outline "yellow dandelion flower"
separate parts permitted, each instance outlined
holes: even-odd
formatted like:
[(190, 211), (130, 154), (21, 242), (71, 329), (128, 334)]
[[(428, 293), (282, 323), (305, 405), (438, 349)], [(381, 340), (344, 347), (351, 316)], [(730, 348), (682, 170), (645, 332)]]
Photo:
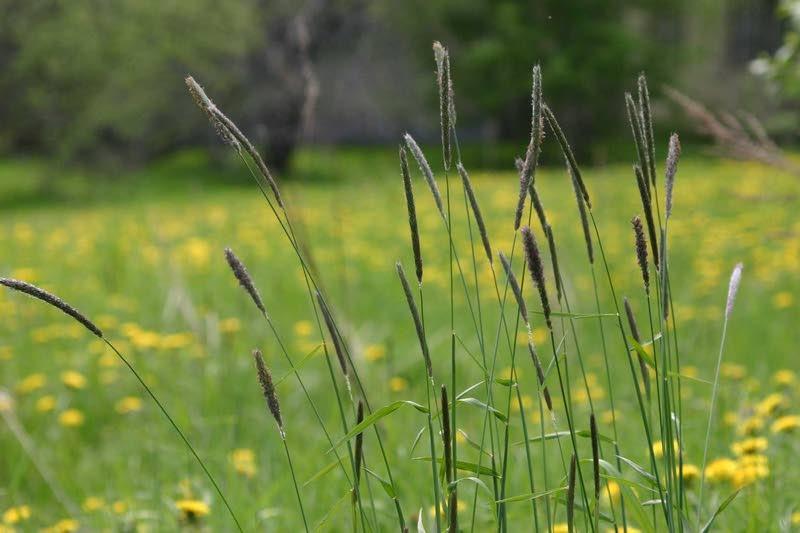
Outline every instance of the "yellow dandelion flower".
[(766, 457), (762, 456), (751, 457), (747, 456), (740, 460), (737, 468), (732, 475), (731, 482), (735, 488), (740, 488), (749, 485), (759, 480), (769, 476), (769, 468), (767, 464)]
[(55, 407), (56, 403), (55, 397), (51, 395), (46, 395), (39, 398), (36, 402), (35, 407), (37, 411), (43, 413), (52, 411)]
[[(523, 408), (527, 411), (531, 410), (534, 404), (533, 398), (529, 395), (526, 394), (521, 396), (521, 400)], [(511, 405), (512, 411), (516, 413), (520, 411), (519, 402), (514, 400)]]
[(254, 477), (258, 471), (255, 462), (255, 455), (252, 449), (241, 448), (233, 450), (230, 455), (230, 460), (236, 472), (250, 478)]
[(697, 367), (691, 365), (687, 365), (682, 367), (681, 371), (681, 375), (690, 378), (697, 378), (699, 375), (699, 371)]
[(706, 467), (705, 472), (705, 477), (711, 482), (719, 482), (731, 480), (738, 466), (737, 462), (728, 458), (722, 458), (711, 461)]
[(386, 353), (386, 349), (384, 345), (378, 344), (372, 344), (365, 347), (364, 352), (365, 357), (368, 361), (373, 362), (383, 358)]
[(82, 504), (82, 509), (86, 512), (93, 512), (101, 509), (105, 506), (105, 502), (103, 498), (92, 496), (85, 498)]
[(743, 379), (746, 375), (746, 369), (743, 365), (732, 363), (723, 363), (720, 368), (720, 372), (723, 377), (734, 380), (739, 380)]
[(610, 410), (607, 410), (602, 412), (600, 416), (601, 422), (605, 425), (609, 425), (613, 423), (615, 419), (615, 413)]
[(45, 386), (47, 382), (47, 377), (41, 373), (35, 373), (27, 376), (18, 383), (16, 387), (17, 392), (21, 394), (28, 394)]
[(738, 417), (737, 412), (729, 411), (725, 413), (724, 412), (723, 421), (726, 426), (734, 426), (738, 424)]
[(111, 353), (104, 353), (98, 360), (98, 365), (103, 368), (111, 368), (122, 364), (118, 357)]
[[(654, 441), (652, 447), (655, 458), (659, 458), (663, 457), (664, 453), (664, 446), (662, 440)], [(679, 449), (678, 442), (677, 440), (673, 440), (673, 447), (674, 453), (677, 453)]]
[(68, 409), (59, 414), (58, 420), (61, 425), (65, 427), (77, 427), (81, 426), (84, 422), (85, 417), (82, 412), (76, 409)]
[(241, 324), (240, 319), (233, 317), (219, 321), (219, 328), (220, 332), (225, 333), (233, 333), (237, 332), (241, 330)]
[(791, 516), (791, 521), (792, 525), (800, 525), (800, 511), (796, 512), (794, 512)]
[(396, 376), (389, 379), (389, 387), (392, 392), (401, 392), (407, 389), (408, 385), (408, 381), (401, 377)]
[(534, 344), (538, 345), (542, 344), (547, 341), (549, 333), (548, 329), (545, 327), (540, 327), (533, 329), (532, 333)]
[(790, 386), (796, 383), (797, 379), (796, 373), (791, 370), (787, 369), (781, 369), (774, 374), (772, 379), (774, 383), (780, 386)]
[(61, 380), (63, 384), (72, 389), (79, 390), (85, 388), (86, 384), (86, 379), (84, 375), (76, 371), (72, 370), (69, 370), (61, 373)]
[(117, 402), (115, 406), (115, 410), (120, 414), (127, 414), (137, 412), (142, 409), (142, 402), (141, 398), (133, 396), (126, 396)]
[(776, 419), (771, 426), (772, 433), (782, 433), (791, 432), (799, 428), (800, 428), (800, 416), (796, 415), (788, 415)]
[(558, 523), (553, 525), (552, 533), (567, 533), (569, 532), (569, 528), (567, 523)]
[(111, 507), (114, 513), (118, 514), (122, 514), (126, 512), (128, 508), (128, 504), (124, 501), (118, 500), (113, 503)]
[(621, 490), (619, 484), (614, 481), (608, 481), (606, 489), (601, 490), (601, 499), (605, 504), (614, 503), (614, 504), (618, 502), (620, 498), (620, 494)]
[(26, 505), (23, 505), (9, 508), (3, 513), (2, 518), (3, 523), (10, 525), (13, 525), (29, 519), (31, 515), (30, 507)]
[[(194, 337), (192, 333), (185, 332), (183, 333), (174, 333), (166, 335), (162, 337), (160, 347), (165, 350), (173, 350), (187, 347), (191, 344)], [(220, 324), (220, 330), (225, 332), (223, 324)]]
[(734, 442), (731, 446), (732, 451), (738, 456), (747, 455), (752, 455), (767, 449), (768, 443), (766, 438), (762, 437), (755, 437), (736, 442)]
[(305, 337), (310, 336), (313, 332), (313, 326), (311, 322), (307, 320), (302, 320), (295, 323), (293, 328), (294, 332), (297, 336)]
[[(700, 469), (696, 465), (690, 464), (683, 464), (683, 479), (687, 484), (691, 484), (695, 481), (700, 478)], [(679, 470), (679, 468), (675, 470)]]
[(182, 519), (189, 522), (193, 522), (200, 518), (207, 516), (210, 512), (210, 508), (208, 504), (200, 500), (188, 499), (183, 499), (175, 502), (175, 506), (180, 513)]
[(11, 347), (7, 346), (0, 346), (0, 361), (9, 360), (13, 357), (13, 353)]
[(769, 395), (756, 405), (756, 412), (764, 416), (772, 415), (778, 411), (786, 404), (786, 400), (785, 396), (779, 393), (774, 393)]
[(762, 417), (757, 416), (753, 416), (742, 422), (737, 429), (738, 433), (744, 435), (754, 435), (764, 427), (764, 421)]
[(774, 295), (772, 300), (774, 306), (778, 309), (785, 309), (791, 306), (793, 302), (793, 295), (789, 292), (783, 291)]
[(78, 521), (73, 519), (63, 519), (51, 526), (42, 530), (43, 533), (72, 533), (78, 531), (80, 525)]

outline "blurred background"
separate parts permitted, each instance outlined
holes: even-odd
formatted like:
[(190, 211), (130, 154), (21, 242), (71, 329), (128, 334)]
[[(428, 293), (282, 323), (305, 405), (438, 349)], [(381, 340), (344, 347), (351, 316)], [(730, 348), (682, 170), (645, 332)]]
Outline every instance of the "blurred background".
[(310, 146), (395, 145), (403, 131), (411, 131), (424, 142), (437, 140), (431, 42), (439, 39), (451, 49), (462, 142), (471, 147), (466, 159), (474, 165), (507, 167), (528, 136), (530, 69), (537, 62), (543, 66), (546, 97), (556, 111), (584, 161), (599, 164), (621, 158), (617, 145), (627, 140), (623, 92), (635, 88), (635, 76), (645, 70), (655, 97), (658, 129), (681, 129), (685, 141), (693, 140), (685, 112), (664, 96), (667, 85), (718, 111), (753, 113), (776, 140), (794, 141), (800, 85), (796, 52), (800, 2), (785, 0), (490, 1), (486, 0), (405, 1), (401, 7), (396, 2), (352, 0), (245, 0), (237, 2), (155, 0), (85, 1), (81, 2), (2, 0), (0, 12), (0, 155), (41, 158), (60, 167), (36, 183), (47, 191), (64, 175), (63, 165), (96, 173), (98, 180), (118, 179), (120, 175), (191, 147), (221, 148), (184, 89), (183, 76), (193, 74), (224, 111), (259, 143), (272, 167), (290, 175), (298, 148)]

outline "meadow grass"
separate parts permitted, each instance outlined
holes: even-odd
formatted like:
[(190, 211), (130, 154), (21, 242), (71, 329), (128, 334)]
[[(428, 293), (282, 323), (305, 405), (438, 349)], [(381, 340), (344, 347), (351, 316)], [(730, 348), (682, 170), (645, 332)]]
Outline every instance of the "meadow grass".
[[(791, 488), (800, 419), (793, 414), (799, 387), (785, 338), (798, 314), (794, 298), (800, 246), (791, 206), (797, 204), (795, 181), (755, 165), (684, 156), (665, 204), (653, 131), (646, 85), (640, 78), (637, 101), (626, 95), (634, 140), (630, 156), (639, 165), (581, 169), (553, 112), (544, 105), (534, 69), (533, 137), (517, 174), (466, 172), (458, 140), (447, 50), (437, 51), (443, 148), (438, 164), (406, 134), (402, 144), (423, 174), (400, 168), (332, 183), (278, 185), (244, 136), (188, 78), (191, 91), (224, 138), (237, 149), (264, 196), (220, 188), (181, 199), (161, 195), (106, 207), (31, 207), (3, 213), (9, 277), (39, 283), (79, 307), (105, 332), (88, 340), (78, 325), (8, 293), (0, 296), (5, 342), (0, 353), (0, 411), (8, 431), (1, 442), (8, 481), (1, 487), (4, 528), (52, 524), (54, 532), (108, 526), (166, 528), (197, 525), (230, 530), (235, 515), (244, 529), (382, 530), (422, 524), (429, 530), (694, 530), (716, 518), (714, 527), (753, 530), (788, 527), (797, 518)], [(567, 169), (536, 168), (542, 127), (566, 155)], [(201, 470), (143, 397), (150, 391), (188, 447), (191, 440)], [(742, 260), (745, 276), (735, 309), (725, 301), (729, 271)], [(150, 388), (142, 389), (104, 346), (110, 337)], [(629, 220), (643, 213), (649, 246), (639, 219), (636, 246)], [(418, 291), (414, 292), (401, 264), (414, 264)], [(258, 349), (256, 360), (264, 407), (249, 352)], [(227, 247), (248, 258), (246, 269)], [(279, 430), (268, 432), (270, 412)]]
[[(175, 197), (75, 208), (60, 203), (2, 212), (4, 260), (8, 274), (40, 283), (81, 308), (126, 349), (216, 474), (246, 527), (292, 528), (302, 525), (278, 437), (269, 442), (269, 423), (253, 372), (250, 349), (260, 346), (274, 373), (284, 411), (292, 414), (287, 433), (301, 485), (333, 461), (330, 447), (257, 310), (236, 285), (221, 252), (230, 244), (244, 257), (290, 353), (323, 417), (333, 429), (337, 414), (326, 385), (327, 373), (311, 323), (299, 270), (278, 240), (278, 228), (249, 190), (230, 188)], [(796, 295), (800, 239), (793, 209), (798, 188), (793, 179), (760, 166), (684, 154), (676, 188), (670, 259), (684, 367), (683, 397), (686, 462), (699, 466), (725, 302), (728, 269), (739, 259), (745, 263), (744, 281), (729, 326), (709, 459), (736, 456), (729, 446), (750, 432), (767, 437), (769, 476), (750, 485), (719, 518), (719, 529), (770, 529), (793, 513), (797, 444), (791, 435), (770, 433), (775, 413), (791, 414), (797, 400), (797, 383), (779, 369), (796, 370), (792, 348), (786, 340), (798, 318)], [(126, 523), (173, 528), (181, 516), (174, 502), (197, 499), (211, 506), (202, 523), (225, 530), (231, 525), (219, 501), (136, 384), (97, 341), (56, 312), (1, 292), (4, 321), (0, 369), (10, 411), (28, 436), (35, 462), (10, 431), (2, 437), (2, 510), (28, 505), (32, 515), (21, 529), (48, 525), (70, 516), (91, 529)], [(344, 320), (357, 364), (379, 405), (406, 398), (425, 404), (424, 364), (393, 265), (398, 257), (412, 265), (400, 176), (364, 176), (329, 184), (283, 186), (301, 214), (318, 264), (325, 264), (324, 284)], [(626, 165), (585, 170), (619, 293), (635, 295), (641, 281), (628, 222), (639, 200)], [(449, 369), (447, 324), (431, 318), (448, 315), (446, 235), (434, 234), (442, 222), (420, 179), (415, 179), (422, 252), (426, 259), (426, 326), (435, 373)], [(594, 313), (591, 274), (572, 267), (585, 256), (582, 231), (573, 224), (574, 196), (561, 168), (538, 171), (537, 186), (547, 198), (547, 217), (558, 233), (573, 312)], [(423, 441), (410, 453), (417, 431), (427, 425), (424, 414), (402, 408), (380, 422), (390, 456), (396, 457), (397, 483), (409, 516), (421, 508), (431, 530), (430, 466), (410, 457), (425, 455)], [(519, 193), (514, 173), (475, 173), (471, 178), (497, 249), (510, 249), (506, 231)], [(577, 320), (601, 434), (608, 434), (608, 388), (604, 383), (599, 329), (591, 320)], [(309, 521), (318, 522), (341, 500), (349, 485), (341, 470), (334, 470), (302, 487)], [(614, 387), (618, 426), (630, 458), (646, 463), (646, 448), (630, 387)], [(512, 417), (509, 496), (529, 492), (521, 428)], [(517, 373), (531, 433), (540, 434), (535, 370), (526, 358)], [(480, 409), (460, 408), (461, 454), (477, 463), (476, 453), (466, 439), (478, 442), (483, 419)], [(461, 496), (464, 514), (475, 510), (477, 525), (491, 528), (491, 505), (481, 490), (477, 499)], [(43, 463), (78, 514), (67, 511), (35, 467)], [(329, 528), (347, 529), (349, 506), (343, 501), (329, 515)], [(612, 385), (631, 378), (618, 354), (611, 354)], [(705, 498), (718, 501), (729, 493), (730, 482), (707, 482)], [(584, 393), (575, 387), (576, 418), (589, 429)], [(374, 485), (378, 519), (390, 524), (388, 503)], [(531, 508), (509, 503), (510, 520), (526, 520)], [(458, 381), (468, 386), (482, 379), (465, 364)], [(376, 463), (375, 446), (365, 439), (368, 464)], [(477, 281), (491, 291), (491, 274), (483, 269)], [(541, 322), (532, 329), (536, 341), (548, 341)], [(469, 245), (465, 228), (454, 233), (457, 245)], [(508, 359), (498, 360), (498, 376), (508, 378)], [(601, 291), (601, 309), (611, 311), (608, 296)], [(527, 292), (529, 307), (538, 309), (534, 293)], [(478, 350), (475, 341), (464, 341), (470, 352)], [(470, 320), (459, 305), (457, 320)], [(557, 521), (567, 520), (562, 506)]]

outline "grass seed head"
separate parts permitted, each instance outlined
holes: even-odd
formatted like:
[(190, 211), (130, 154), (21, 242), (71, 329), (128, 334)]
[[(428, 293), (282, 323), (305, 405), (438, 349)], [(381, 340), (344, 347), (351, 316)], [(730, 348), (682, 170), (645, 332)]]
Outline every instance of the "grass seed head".
[(672, 210), (673, 200), (674, 179), (677, 171), (677, 167), (681, 152), (681, 145), (677, 133), (673, 133), (670, 137), (669, 142), (668, 153), (666, 161), (665, 180), (666, 212), (666, 217), (670, 218)]
[(552, 329), (552, 324), (550, 316), (551, 311), (546, 289), (544, 273), (540, 252), (533, 234), (529, 226), (524, 226), (521, 230), (529, 271), (532, 279), (539, 292), (541, 302), (545, 318), (548, 328)]
[(232, 250), (231, 248), (225, 248), (224, 253), (228, 264), (239, 283), (251, 298), (256, 306), (262, 313), (266, 313), (265, 307), (258, 291), (254, 284), (250, 275), (245, 266)]
[(80, 323), (92, 333), (98, 337), (103, 338), (103, 334), (99, 327), (98, 327), (82, 313), (58, 297), (47, 291), (29, 283), (11, 278), (0, 278), (0, 284), (1, 284), (13, 290), (23, 293), (40, 300), (60, 310)]
[(338, 362), (345, 378), (349, 382), (349, 377), (348, 368), (338, 332), (337, 328), (331, 313), (321, 293), (317, 290), (316, 297), (334, 347)]
[(640, 268), (645, 290), (649, 294), (650, 279), (649, 278), (649, 270), (647, 252), (647, 245), (641, 220), (639, 216), (634, 216), (631, 221), (634, 232), (635, 240), (635, 250), (638, 264)]
[(409, 284), (404, 270), (399, 260), (396, 264), (396, 268), (409, 308), (420, 344), (428, 376), (432, 377), (432, 366), (423, 324)]
[(401, 172), (406, 200), (411, 238), (412, 249), (414, 257), (416, 276), (419, 283), (421, 283), (423, 278), (423, 264), (421, 254), (420, 241), (414, 196), (408, 165), (407, 156), (405, 148), (401, 145), (399, 149)]
[(446, 48), (438, 41), (434, 41), (433, 46), (437, 72), (437, 80), (439, 92), (440, 110), (440, 122), (443, 154), (445, 169), (449, 169), (452, 161), (452, 152), (451, 129), (455, 126), (454, 99), (452, 82), (450, 72), (449, 54)]
[(499, 252), (499, 256), (504, 270), (506, 274), (508, 281), (519, 307), (521, 315), (526, 324), (530, 324), (527, 309), (521, 289), (513, 270), (512, 266), (510, 262), (503, 252)]
[(264, 361), (261, 351), (257, 349), (253, 351), (258, 379), (269, 410), (276, 422), (282, 437), (285, 437), (284, 427), (280, 407), (274, 386), (271, 374)]
[(430, 166), (421, 149), (411, 135), (407, 133), (404, 136), (404, 143), (411, 153), (417, 162), (420, 169), (432, 193), (437, 208), (441, 216), (446, 219), (442, 198), (437, 184)]
[(492, 263), (493, 259), (492, 252), (487, 229), (468, 174), (462, 164), (458, 162), (457, 169), (462, 180), (463, 185), (477, 225), (483, 246), (489, 262)]

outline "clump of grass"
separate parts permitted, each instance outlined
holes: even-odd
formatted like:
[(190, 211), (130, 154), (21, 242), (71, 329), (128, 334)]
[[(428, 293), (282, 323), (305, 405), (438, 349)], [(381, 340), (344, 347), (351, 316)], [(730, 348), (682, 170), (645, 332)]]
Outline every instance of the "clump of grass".
[[(314, 412), (336, 459), (319, 477), (339, 465), (352, 495), (352, 530), (378, 531), (387, 529), (384, 505), (376, 503), (369, 480), (376, 480), (397, 513), (396, 528), (404, 532), (410, 526), (401, 505), (401, 489), (412, 483), (395, 483), (394, 468), (408, 465), (385, 441), (381, 420), (407, 405), (427, 416), (413, 446), (427, 430), (431, 457), (416, 457), (430, 462), (431, 494), (414, 495), (428, 504), (433, 497), (436, 532), (441, 531), (444, 516), (448, 532), (459, 531), (459, 484), (472, 483), (476, 486), (470, 529), (527, 530), (552, 529), (559, 513), (566, 512), (567, 529), (600, 532), (601, 519), (617, 529), (629, 530), (628, 520), (646, 530), (682, 531), (693, 504), (699, 520), (703, 511), (703, 480), (697, 498), (687, 498), (683, 478), (683, 447), (665, 446), (662, 458), (652, 450), (655, 436), (665, 443), (684, 440), (681, 427), (680, 356), (668, 264), (669, 222), (680, 147), (677, 135), (670, 136), (664, 177), (665, 213), (662, 218), (656, 182), (655, 140), (649, 92), (644, 74), (637, 79), (638, 99), (624, 95), (636, 156), (634, 172), (645, 219), (634, 217), (635, 255), (643, 281), (649, 329), (637, 326), (631, 300), (622, 298), (628, 334), (587, 185), (566, 134), (543, 98), (541, 68), (532, 67), (531, 134), (523, 159), (516, 160), (519, 195), (512, 209), (514, 230), (509, 253), (497, 252), (505, 274), (504, 284), (497, 280), (490, 236), (480, 206), (479, 195), (460, 156), (449, 51), (439, 42), (434, 43), (445, 191), (444, 198), (422, 149), (410, 134), (404, 134), (398, 153), (418, 289), (416, 296), (399, 260), (395, 266), (423, 358), (417, 370), (426, 384), (427, 407), (407, 398), (379, 406), (371, 405), (368, 392), (377, 385), (361, 379), (354, 350), (335, 319), (307, 246), (301, 239), (266, 163), (238, 127), (223, 114), (192, 77), (185, 79), (189, 92), (221, 137), (245, 162), (299, 262), (330, 375), (330, 389), (318, 393), (334, 395), (341, 431), (329, 432), (247, 268), (230, 248), (225, 249), (225, 258), (237, 281), (261, 313)], [(574, 312), (569, 300), (588, 298), (566, 277), (576, 265), (559, 266), (553, 216), (550, 222), (535, 183), (546, 123), (562, 153), (579, 214), (574, 227), (584, 235), (597, 313)], [(407, 154), (416, 160), (446, 231), (449, 266), (449, 385), (439, 384), (439, 335), (428, 335), (425, 315), (420, 231)], [(614, 440), (601, 436), (583, 360), (580, 318), (596, 318), (609, 382), (609, 404)], [(641, 466), (629, 457), (641, 443), (617, 432), (613, 391), (623, 391), (624, 383), (612, 383), (607, 354), (622, 353), (628, 363), (650, 462)], [(53, 294), (21, 281), (1, 277), (0, 284), (43, 301), (69, 315), (112, 348), (142, 384), (203, 469), (241, 531), (238, 520), (210, 472), (150, 388), (92, 320)], [(309, 526), (285, 428), (300, 413), (282, 414), (274, 381), (260, 350), (253, 353), (258, 382), (283, 444), (305, 530)], [(731, 276), (703, 456), (705, 466), (714, 414), (723, 346), (741, 276), (741, 264)], [(452, 209), (449, 173), (454, 166), (460, 178), (472, 271), (461, 266), (465, 247), (452, 226), (459, 213)], [(627, 490), (617, 506), (612, 500), (608, 514), (600, 509), (601, 483), (604, 476), (622, 483), (647, 484), (649, 502)], [(466, 436), (470, 417), (456, 418), (462, 406), (480, 409), (484, 420), (479, 443)], [(588, 431), (578, 426), (576, 391), (581, 385), (572, 373), (579, 366), (589, 412)], [(517, 473), (509, 436), (522, 429), (527, 472)], [(365, 431), (374, 430), (374, 450), (381, 455), (386, 478), (365, 460)], [(542, 316), (553, 355), (540, 357), (532, 324)], [(527, 349), (537, 375), (532, 381), (520, 375), (515, 363), (517, 349)], [(613, 312), (603, 312), (595, 269), (605, 271)], [(580, 440), (590, 438), (592, 478), (583, 479)], [(540, 435), (529, 435), (526, 412), (532, 401), (538, 401)], [(527, 304), (524, 291), (526, 267), (539, 296), (541, 311)], [(476, 524), (479, 489), (488, 495), (488, 524)], [(516, 523), (508, 507), (517, 502), (529, 502), (529, 517)], [(552, 308), (544, 271), (548, 253), (557, 295)], [(481, 295), (479, 278), (489, 274), (496, 306)], [(565, 416), (566, 429), (559, 428), (547, 376)], [(606, 338), (604, 320), (614, 319), (620, 341), (611, 344)], [(534, 212), (548, 246), (540, 248), (531, 226)], [(519, 280), (512, 269), (520, 238), (523, 273)], [(529, 493), (505, 496), (527, 474)], [(523, 389), (536, 386), (537, 400), (524, 401)], [(334, 368), (337, 362), (346, 383), (347, 396), (340, 395), (341, 380)], [(616, 469), (603, 455), (611, 441)], [(456, 387), (475, 374), (480, 380), (462, 390)], [(546, 433), (543, 412), (548, 410), (554, 431)], [(499, 387), (507, 392), (505, 406), (495, 398)], [(346, 468), (338, 452), (346, 445), (349, 464)], [(507, 365), (508, 376), (497, 377), (497, 365)], [(530, 442), (541, 442), (541, 453), (531, 453)], [(512, 404), (520, 412), (518, 421), (512, 418)], [(640, 378), (632, 360), (634, 352), (638, 360)], [(459, 457), (459, 435), (466, 453)], [(650, 390), (650, 372), (657, 386)], [(488, 266), (479, 255), (482, 246)], [(455, 292), (460, 282), (464, 294)]]

